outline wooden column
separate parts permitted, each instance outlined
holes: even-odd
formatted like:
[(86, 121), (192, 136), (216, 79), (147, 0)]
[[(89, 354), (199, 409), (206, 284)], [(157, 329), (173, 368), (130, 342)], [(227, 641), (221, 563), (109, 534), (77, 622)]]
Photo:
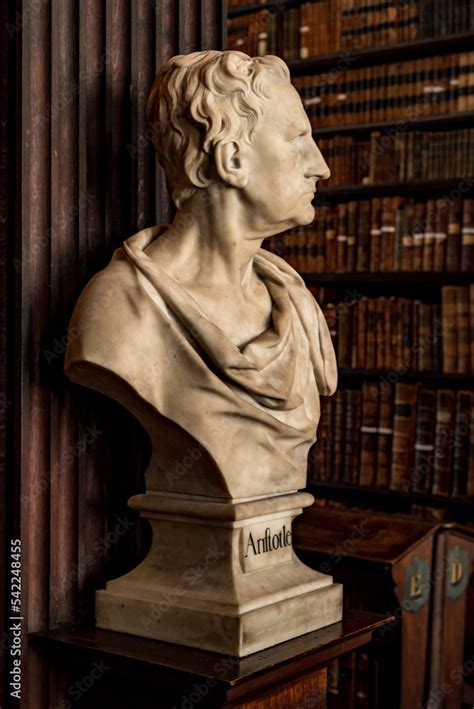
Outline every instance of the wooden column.
[[(174, 53), (224, 47), (225, 4), (217, 0), (80, 0), (19, 0), (2, 5), (0, 36), (2, 58), (0, 95), (1, 207), (0, 260), (7, 265), (8, 278), (0, 280), (0, 353), (10, 379), (0, 374), (0, 443), (7, 441), (8, 460), (0, 459), (0, 535), (5, 545), (13, 532), (16, 505), (21, 512), (21, 533), (23, 546), (24, 706), (46, 707), (58, 703), (65, 690), (53, 675), (48, 689), (47, 668), (32, 648), (26, 658), (26, 633), (48, 629), (63, 621), (94, 621), (94, 590), (111, 577), (132, 568), (143, 554), (149, 537), (126, 506), (128, 496), (143, 489), (143, 473), (149, 453), (145, 434), (132, 417), (109, 400), (69, 383), (62, 370), (67, 338), (67, 325), (79, 293), (89, 278), (109, 261), (116, 246), (140, 228), (170, 219), (172, 209), (146, 128), (144, 103), (158, 67)], [(18, 47), (21, 54), (16, 76), (12, 63)], [(13, 144), (18, 124), (18, 156)]]

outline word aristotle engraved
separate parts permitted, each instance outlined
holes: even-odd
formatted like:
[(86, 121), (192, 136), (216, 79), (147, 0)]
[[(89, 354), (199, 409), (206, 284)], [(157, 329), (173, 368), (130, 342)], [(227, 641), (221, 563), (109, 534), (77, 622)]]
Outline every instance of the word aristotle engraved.
[(112, 397), (135, 415), (151, 438), (152, 455), (145, 474), (146, 490), (129, 501), (151, 524), (154, 538), (147, 558), (135, 569), (96, 592), (96, 619), (100, 627), (242, 656), (340, 620), (342, 611), (342, 589), (330, 577), (309, 569), (296, 558), (291, 543), (291, 521), (314, 501), (311, 495), (297, 491), (305, 486), (308, 451), (316, 439), (321, 397), (333, 394), (337, 385), (337, 367), (331, 337), (322, 311), (297, 272), (280, 257), (260, 247), (265, 238), (314, 221), (313, 203), (318, 181), (329, 177), (329, 169), (312, 136), (311, 126), (284, 62), (275, 56), (251, 58), (240, 52), (205, 51), (172, 58), (161, 67), (150, 92), (146, 110), (156, 151), (177, 211), (171, 224), (152, 226), (125, 240), (108, 265), (84, 288), (73, 315), (64, 371), (71, 379)]
[(264, 536), (254, 540), (252, 532), (250, 532), (245, 557), (247, 557), (250, 550), (255, 555), (262, 553), (266, 553), (275, 550), (292, 545), (291, 544), (291, 531), (286, 529), (286, 525), (283, 525), (283, 528), (276, 534), (271, 535), (270, 526), (265, 529)]

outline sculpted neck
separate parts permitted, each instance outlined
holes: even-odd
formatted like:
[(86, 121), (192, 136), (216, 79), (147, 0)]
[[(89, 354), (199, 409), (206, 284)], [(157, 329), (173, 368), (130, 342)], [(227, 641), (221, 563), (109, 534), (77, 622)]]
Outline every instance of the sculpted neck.
[(254, 256), (260, 248), (263, 240), (267, 234), (262, 232), (249, 216), (249, 207), (243, 203), (241, 194), (236, 190), (217, 183), (205, 191), (200, 189), (177, 214), (169, 229), (147, 248), (147, 254), (170, 275), (184, 284), (189, 283), (197, 287), (217, 289), (232, 287), (245, 290), (253, 275), (252, 265)]

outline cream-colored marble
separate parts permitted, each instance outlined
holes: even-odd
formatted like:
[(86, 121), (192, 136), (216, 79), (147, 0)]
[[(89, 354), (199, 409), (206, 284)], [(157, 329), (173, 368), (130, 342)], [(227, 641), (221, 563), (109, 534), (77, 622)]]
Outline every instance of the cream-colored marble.
[[(340, 619), (341, 589), (328, 578), (306, 569), (295, 557), (291, 547), (291, 521), (305, 503), (288, 502), (305, 483), (307, 452), (315, 439), (320, 413), (319, 395), (332, 395), (337, 385), (337, 366), (329, 332), (322, 312), (300, 277), (282, 258), (261, 249), (263, 239), (292, 227), (310, 223), (315, 215), (312, 202), (318, 181), (329, 177), (329, 170), (315, 142), (299, 96), (290, 83), (286, 65), (276, 57), (250, 58), (241, 53), (208, 51), (175, 57), (162, 67), (151, 90), (147, 111), (158, 155), (177, 209), (173, 224), (148, 228), (127, 239), (115, 252), (109, 265), (92, 279), (83, 292), (72, 317), (65, 369), (69, 378), (111, 396), (134, 413), (151, 437), (152, 455), (146, 474), (146, 495), (132, 501), (153, 524), (154, 542), (146, 562), (122, 579), (112, 581), (97, 595), (98, 625), (199, 646), (242, 654)], [(144, 614), (165, 589), (169, 591), (194, 558), (200, 559), (214, 535), (225, 556), (205, 574), (204, 596), (193, 586), (146, 633), (134, 619), (137, 603)], [(250, 535), (264, 545), (267, 528), (286, 542), (279, 548), (245, 556)], [(214, 628), (212, 641), (202, 635), (205, 627)], [(273, 631), (261, 630), (272, 617)], [(218, 568), (219, 586), (211, 587)], [(277, 625), (278, 613), (288, 621)], [(171, 550), (175, 539), (180, 554)]]
[(133, 497), (129, 503), (150, 521), (153, 531), (152, 548), (143, 563), (126, 575), (107, 584), (107, 590), (97, 591), (96, 616), (100, 627), (242, 656), (340, 620), (342, 611), (342, 588), (328, 576), (308, 569), (294, 554), (291, 541), (291, 525), (293, 518), (312, 502), (312, 496), (306, 493), (294, 493), (252, 502), (236, 503), (203, 502), (180, 495), (173, 498), (155, 493)]

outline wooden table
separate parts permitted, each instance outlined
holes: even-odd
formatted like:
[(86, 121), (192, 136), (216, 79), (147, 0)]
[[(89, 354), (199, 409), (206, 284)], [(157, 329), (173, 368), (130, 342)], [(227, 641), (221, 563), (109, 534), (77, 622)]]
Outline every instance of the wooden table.
[(116, 709), (134, 707), (147, 708), (236, 707), (251, 709), (294, 707), (317, 709), (326, 708), (327, 666), (332, 660), (369, 643), (375, 630), (394, 619), (363, 611), (348, 611), (341, 622), (307, 634), (244, 658), (237, 658), (94, 628), (63, 627), (46, 633), (33, 634), (29, 640), (47, 656), (50, 663), (62, 677), (63, 694), (70, 697), (72, 706), (89, 708), (112, 706)]

